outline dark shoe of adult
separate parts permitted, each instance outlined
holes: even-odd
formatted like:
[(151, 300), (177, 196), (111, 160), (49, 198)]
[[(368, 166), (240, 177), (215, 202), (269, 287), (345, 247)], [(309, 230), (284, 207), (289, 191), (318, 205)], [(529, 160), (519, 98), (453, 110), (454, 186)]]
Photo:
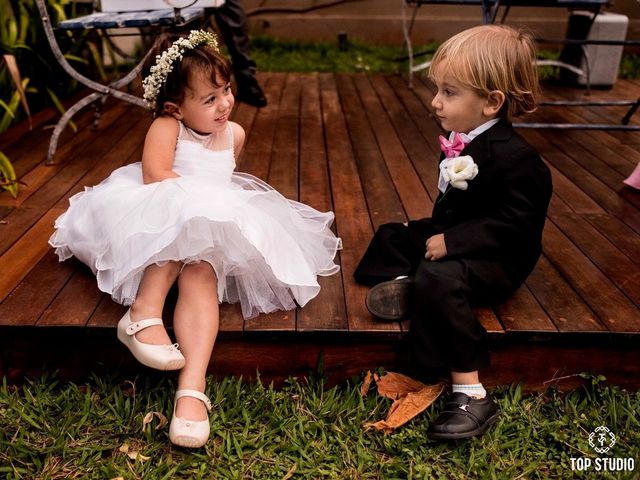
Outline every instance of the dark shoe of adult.
[(370, 313), (378, 318), (391, 321), (396, 321), (405, 318), (408, 312), (410, 300), (413, 288), (413, 279), (407, 277), (383, 282), (374, 286), (368, 293), (365, 300), (366, 306)]
[(430, 426), (427, 432), (429, 438), (441, 440), (456, 440), (469, 438), (480, 435), (498, 420), (499, 410), (489, 395), (481, 399), (474, 398), (460, 392), (456, 392), (437, 418)]
[(267, 103), (264, 93), (257, 82), (254, 77), (247, 77), (237, 81), (238, 90), (236, 100), (258, 108), (265, 107)]

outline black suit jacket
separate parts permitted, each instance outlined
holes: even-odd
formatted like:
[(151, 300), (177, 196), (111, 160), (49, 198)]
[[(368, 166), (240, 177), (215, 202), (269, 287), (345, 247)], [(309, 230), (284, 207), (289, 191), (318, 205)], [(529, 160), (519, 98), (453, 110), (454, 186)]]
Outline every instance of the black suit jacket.
[(505, 121), (501, 121), (472, 140), (459, 155), (470, 155), (478, 166), (479, 171), (476, 177), (468, 182), (467, 191), (450, 187), (445, 194), (441, 193), (436, 200), (430, 222), (430, 229), (436, 233), (443, 233), (449, 257), (474, 258), (493, 260), (501, 263), (516, 281), (523, 281), (533, 268), (541, 252), (541, 236), (552, 191), (551, 173), (536, 151)]

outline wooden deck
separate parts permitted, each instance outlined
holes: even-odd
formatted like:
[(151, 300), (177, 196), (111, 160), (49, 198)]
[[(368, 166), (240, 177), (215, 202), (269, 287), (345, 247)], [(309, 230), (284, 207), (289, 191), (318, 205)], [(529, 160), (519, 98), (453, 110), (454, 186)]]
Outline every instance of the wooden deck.
[[(310, 373), (320, 361), (334, 382), (369, 368), (396, 366), (396, 350), (407, 323), (379, 322), (364, 307), (365, 288), (354, 283), (351, 275), (374, 230), (382, 223), (429, 216), (437, 190), (438, 135), (442, 131), (429, 112), (432, 94), (427, 84), (420, 80), (411, 91), (400, 76), (320, 74), (264, 74), (261, 78), (270, 105), (260, 110), (239, 104), (233, 118), (247, 130), (247, 141), (237, 168), (264, 179), (288, 197), (307, 203), (318, 209), (336, 211), (335, 228), (345, 244), (340, 254), (341, 274), (321, 279), (322, 293), (302, 310), (265, 315), (244, 323), (237, 306), (222, 305), (221, 334), (211, 362), (211, 373), (254, 375), (257, 368), (265, 378)], [(544, 235), (544, 254), (526, 284), (504, 305), (476, 310), (491, 336), (494, 365), (482, 374), (487, 384), (525, 380), (532, 389), (555, 377), (567, 376), (569, 384), (577, 382), (573, 374), (590, 370), (607, 375), (610, 380), (625, 385), (640, 386), (640, 193), (621, 183), (640, 160), (640, 132), (520, 130), (541, 153), (553, 171), (554, 191)], [(60, 369), (62, 375), (77, 376), (104, 366), (135, 372), (137, 363), (116, 340), (114, 328), (124, 309), (98, 290), (91, 272), (74, 259), (60, 264), (47, 244), (55, 218), (65, 210), (71, 195), (102, 180), (115, 168), (140, 159), (144, 135), (151, 119), (140, 109), (115, 102), (108, 105), (97, 132), (90, 129), (92, 111), (77, 116), (78, 133), (63, 135), (54, 166), (43, 165), (54, 114), (48, 110), (37, 115), (33, 132), (21, 124), (0, 137), (0, 147), (13, 161), (18, 175), (25, 183), (17, 200), (0, 193), (0, 373), (15, 378), (39, 372), (43, 366)], [(618, 122), (626, 110), (620, 107), (544, 108), (526, 120), (601, 123)], [(594, 91), (593, 99), (626, 99), (638, 97), (639, 81), (619, 81), (612, 91)], [(546, 99), (574, 99), (583, 95), (581, 90), (555, 87), (545, 89)], [(640, 123), (638, 113), (631, 123)], [(165, 317), (171, 322), (171, 307)]]

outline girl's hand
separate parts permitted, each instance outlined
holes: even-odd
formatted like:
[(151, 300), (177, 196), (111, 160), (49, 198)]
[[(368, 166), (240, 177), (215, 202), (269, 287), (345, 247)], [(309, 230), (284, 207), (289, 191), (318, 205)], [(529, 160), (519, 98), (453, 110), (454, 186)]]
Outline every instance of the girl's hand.
[(440, 233), (442, 234), (437, 234), (427, 239), (426, 244), (426, 248), (425, 259), (432, 261), (438, 260), (445, 257), (447, 255), (447, 251), (444, 236), (444, 234)]

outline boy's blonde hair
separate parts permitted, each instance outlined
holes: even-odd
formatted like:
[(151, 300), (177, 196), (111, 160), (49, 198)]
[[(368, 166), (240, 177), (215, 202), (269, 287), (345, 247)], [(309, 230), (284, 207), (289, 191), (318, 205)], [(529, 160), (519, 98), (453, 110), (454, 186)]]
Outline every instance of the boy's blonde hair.
[(460, 32), (443, 43), (436, 52), (433, 58), (429, 73), (429, 77), (437, 82), (448, 74), (464, 85), (474, 90), (483, 97), (496, 90), (503, 92), (505, 96), (505, 102), (500, 114), (508, 120), (524, 113), (533, 112), (536, 108), (536, 98), (539, 88), (537, 71), (534, 63), (536, 58), (535, 48), (532, 36), (526, 32), (502, 25), (483, 25)]

